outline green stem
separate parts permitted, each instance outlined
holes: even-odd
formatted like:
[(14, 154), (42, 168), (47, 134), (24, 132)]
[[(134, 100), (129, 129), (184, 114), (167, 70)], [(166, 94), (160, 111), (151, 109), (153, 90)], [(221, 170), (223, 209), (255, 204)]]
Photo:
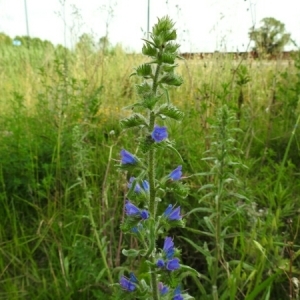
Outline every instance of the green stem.
[[(149, 207), (150, 215), (154, 222), (152, 222), (151, 226), (155, 226), (156, 214), (155, 195), (156, 197), (155, 180), (155, 149), (151, 148), (148, 154), (148, 166), (149, 188), (150, 192), (149, 201)], [(157, 277), (155, 270), (155, 267), (150, 267), (152, 291), (153, 300), (159, 300), (160, 296), (159, 295)], [(154, 96), (156, 94), (158, 85), (158, 79), (161, 65), (157, 65), (153, 82), (153, 86), (152, 88)], [(152, 132), (154, 128), (155, 120), (155, 113), (151, 110), (149, 118), (149, 131)], [(156, 241), (156, 237), (154, 233), (154, 235), (148, 237), (153, 241), (149, 241), (151, 245), (155, 245)], [(150, 259), (153, 264), (155, 264), (155, 257), (152, 252), (150, 255)], [(155, 230), (150, 230), (151, 232), (155, 232)], [(151, 228), (154, 229), (156, 228)]]

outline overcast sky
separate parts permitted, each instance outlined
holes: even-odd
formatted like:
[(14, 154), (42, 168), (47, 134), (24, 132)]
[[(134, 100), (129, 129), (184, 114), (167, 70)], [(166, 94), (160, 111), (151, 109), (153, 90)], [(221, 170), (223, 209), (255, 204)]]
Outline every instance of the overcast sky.
[[(93, 34), (96, 40), (108, 33), (109, 40), (114, 44), (121, 43), (128, 50), (141, 51), (142, 39), (147, 30), (147, 10), (148, 0), (0, 0), (0, 31), (13, 37), (17, 35), (27, 35), (25, 3), (27, 4), (29, 36), (36, 37), (72, 47), (80, 35), (85, 32)], [(249, 44), (248, 31), (251, 26), (259, 27), (261, 19), (265, 17), (273, 17), (286, 24), (286, 30), (300, 47), (300, 0), (181, 0), (150, 0), (150, 29), (157, 19), (167, 14), (175, 21), (182, 52), (209, 52), (217, 50), (238, 51), (246, 51)], [(286, 47), (288, 51), (292, 46)]]

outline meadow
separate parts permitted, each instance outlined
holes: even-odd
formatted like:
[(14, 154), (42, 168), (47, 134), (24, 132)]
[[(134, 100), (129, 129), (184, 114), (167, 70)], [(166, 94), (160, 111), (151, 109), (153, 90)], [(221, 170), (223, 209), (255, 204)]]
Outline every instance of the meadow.
[[(133, 260), (122, 255), (121, 249), (137, 242), (121, 232), (120, 225), (124, 219), (124, 206), (128, 179), (114, 167), (119, 163), (121, 148), (131, 149), (138, 132), (125, 133), (118, 122), (132, 110), (124, 108), (137, 100), (135, 86), (138, 82), (135, 77), (130, 77), (136, 66), (146, 59), (140, 54), (127, 54), (120, 46), (97, 50), (84, 43), (72, 51), (46, 43), (28, 47), (2, 43), (0, 47), (0, 235), (0, 299), (112, 299), (111, 284), (118, 281), (121, 271), (134, 268), (139, 272), (143, 271)], [(199, 271), (200, 277), (186, 270), (185, 288), (197, 299), (213, 299), (211, 293), (212, 280), (219, 282), (218, 299), (299, 299), (300, 253), (300, 183), (299, 176), (300, 158), (299, 145), (300, 55), (296, 52), (289, 60), (245, 59), (217, 53), (210, 58), (179, 60), (177, 72), (184, 78), (184, 85), (169, 91), (170, 101), (182, 109), (186, 116), (180, 124), (169, 121), (168, 128), (183, 159), (184, 182), (191, 187), (186, 199), (167, 194), (165, 201), (180, 204), (186, 224), (185, 228), (171, 231), (181, 249), (181, 261)], [(165, 157), (158, 153), (165, 163), (156, 172), (163, 174), (167, 166), (178, 160), (176, 154)], [(215, 205), (214, 189), (222, 184), (221, 205)], [(219, 251), (218, 266), (214, 262), (213, 251), (218, 246)], [(219, 165), (210, 157), (218, 157)]]

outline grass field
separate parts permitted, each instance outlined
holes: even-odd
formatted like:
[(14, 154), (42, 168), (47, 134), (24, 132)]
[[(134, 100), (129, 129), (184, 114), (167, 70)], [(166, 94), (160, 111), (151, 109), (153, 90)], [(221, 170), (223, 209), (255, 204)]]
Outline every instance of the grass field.
[[(120, 250), (136, 243), (133, 238), (121, 233), (120, 224), (124, 218), (124, 205), (127, 188), (125, 176), (117, 171), (120, 148), (125, 148), (135, 152), (135, 132), (123, 132), (118, 122), (131, 111), (122, 108), (138, 100), (135, 91), (136, 78), (130, 76), (136, 66), (146, 59), (140, 54), (126, 54), (119, 46), (109, 51), (93, 51), (87, 47), (78, 48), (72, 52), (61, 47), (16, 47), (0, 44), (0, 221), (0, 299), (110, 299), (112, 282), (117, 282), (121, 272), (130, 268), (138, 268), (133, 261), (124, 257)], [(233, 60), (225, 55), (217, 54), (210, 59), (198, 60), (180, 60), (177, 72), (184, 78), (184, 85), (169, 92), (170, 101), (184, 110), (185, 117), (181, 124), (168, 122), (169, 132), (182, 156), (185, 181), (190, 187), (190, 194), (185, 200), (167, 194), (165, 202), (178, 202), (185, 214), (186, 228), (173, 230), (171, 234), (176, 237), (178, 246), (182, 249), (181, 258), (184, 263), (196, 269), (202, 276), (198, 278), (192, 275), (183, 281), (189, 293), (197, 299), (211, 299), (211, 278), (215, 277), (219, 284), (219, 299), (299, 299), (300, 247), (299, 229), (300, 219), (300, 171), (299, 132), (300, 56), (296, 55), (289, 60)], [(212, 185), (217, 183), (224, 180), (224, 192), (218, 212), (222, 227), (221, 234), (216, 238), (215, 223), (216, 204), (210, 194)], [(218, 274), (214, 274), (212, 252), (217, 242), (221, 242)], [(165, 162), (156, 172), (162, 175), (177, 158), (172, 154), (167, 157), (157, 153)], [(225, 166), (220, 175), (214, 161), (203, 159), (212, 155), (222, 157)]]

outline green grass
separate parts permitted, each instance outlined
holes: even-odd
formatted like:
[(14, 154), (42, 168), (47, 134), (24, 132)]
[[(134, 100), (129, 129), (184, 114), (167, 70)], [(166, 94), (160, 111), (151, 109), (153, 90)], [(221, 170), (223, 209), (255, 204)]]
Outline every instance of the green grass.
[[(130, 112), (121, 108), (137, 100), (134, 86), (137, 80), (129, 75), (144, 58), (136, 54), (128, 55), (119, 47), (110, 53), (90, 52), (84, 48), (71, 52), (51, 47), (29, 49), (22, 47), (0, 46), (0, 58), (1, 70), (0, 123), (0, 299), (107, 299), (112, 293), (111, 281), (117, 282), (121, 272), (128, 268), (139, 270), (137, 263), (122, 256), (121, 249), (134, 245), (135, 240), (121, 234), (120, 225), (124, 217), (123, 208), (127, 179), (115, 169), (121, 147), (135, 152), (138, 132), (124, 133), (120, 128), (118, 121)], [(198, 270), (204, 277), (200, 280), (192, 275), (186, 279), (185, 286), (196, 299), (298, 299), (298, 291), (291, 278), (299, 278), (299, 190), (299, 97), (300, 91), (299, 56), (290, 61), (235, 61), (226, 56), (216, 55), (210, 59), (180, 61), (178, 71), (186, 81), (181, 87), (170, 91), (170, 99), (186, 113), (182, 124), (168, 123), (170, 138), (177, 140), (177, 148), (184, 158), (183, 169), (191, 190), (187, 200), (175, 199), (186, 214), (186, 228), (172, 231), (182, 252), (182, 261)], [(225, 105), (232, 116), (241, 121), (231, 123), (233, 144), (228, 148), (227, 171), (216, 176), (213, 172), (215, 161), (203, 160), (212, 151), (225, 143), (213, 130), (220, 120), (220, 112)], [(226, 186), (222, 207), (216, 207), (212, 191), (222, 181)], [(175, 154), (163, 157), (164, 163), (157, 172), (161, 174), (169, 171), (174, 161), (179, 162)], [(247, 167), (230, 166), (230, 162), (238, 161)], [(163, 201), (175, 203), (168, 194)], [(213, 285), (218, 285), (218, 291), (213, 290)], [(222, 242), (216, 249), (216, 241)]]

